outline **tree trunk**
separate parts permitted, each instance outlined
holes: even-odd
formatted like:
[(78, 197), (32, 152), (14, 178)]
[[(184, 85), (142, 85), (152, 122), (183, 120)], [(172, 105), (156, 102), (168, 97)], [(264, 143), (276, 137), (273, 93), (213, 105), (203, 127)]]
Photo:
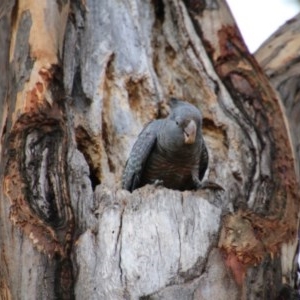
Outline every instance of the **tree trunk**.
[[(293, 145), (295, 164), (298, 181), (299, 183), (300, 173), (300, 143), (299, 139), (300, 125), (300, 121), (299, 117), (300, 113), (299, 88), (299, 79), (300, 75), (299, 66), (299, 54), (300, 46), (299, 42), (300, 38), (300, 14), (299, 14), (279, 28), (275, 33), (266, 40), (264, 44), (260, 47), (255, 55), (256, 58), (268, 76), (273, 86), (279, 93), (284, 106), (290, 133)], [(300, 283), (299, 272), (296, 285), (300, 293)], [(299, 257), (298, 259), (298, 273), (299, 271)], [(298, 248), (297, 258), (299, 254), (299, 245)]]
[(299, 138), (300, 126), (300, 120), (299, 81), (300, 71), (299, 67), (300, 35), (300, 13), (275, 32), (260, 48), (255, 55), (258, 61), (270, 79), (271, 82), (274, 87), (279, 93), (285, 108), (287, 119), (290, 129), (289, 131), (293, 142), (295, 159), (296, 159), (296, 167), (298, 178), (300, 173), (300, 142)]
[[(0, 65), (2, 73), (0, 80), (0, 102), (3, 108), (0, 115), (1, 139), (1, 159), (0, 246), (0, 299), (264, 299), (276, 299), (284, 284), (294, 285), (294, 263), (297, 241), (299, 199), (292, 147), (286, 122), (279, 98), (254, 58), (248, 51), (224, 1), (184, 1), (180, 0), (130, 1), (38, 1), (22, 0), (15, 3), (3, 1), (0, 23)], [(225, 191), (202, 190), (181, 192), (160, 187), (146, 186), (130, 193), (121, 189), (120, 179), (127, 158), (138, 133), (148, 120), (167, 116), (169, 96), (181, 98), (197, 106), (204, 115), (203, 129), (210, 156), (209, 168), (206, 177), (221, 184)]]

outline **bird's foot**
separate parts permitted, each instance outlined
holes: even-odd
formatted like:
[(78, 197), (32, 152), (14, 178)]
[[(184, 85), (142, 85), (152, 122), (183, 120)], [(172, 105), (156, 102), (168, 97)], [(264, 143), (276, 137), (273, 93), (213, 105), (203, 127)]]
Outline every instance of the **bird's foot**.
[(163, 180), (159, 179), (156, 179), (153, 184), (154, 184), (155, 187), (160, 187), (164, 185), (164, 184)]
[(224, 191), (224, 188), (218, 184), (214, 182), (210, 181), (206, 181), (208, 180), (202, 182), (198, 182), (196, 188), (199, 189), (212, 189), (218, 191), (218, 190), (220, 191)]

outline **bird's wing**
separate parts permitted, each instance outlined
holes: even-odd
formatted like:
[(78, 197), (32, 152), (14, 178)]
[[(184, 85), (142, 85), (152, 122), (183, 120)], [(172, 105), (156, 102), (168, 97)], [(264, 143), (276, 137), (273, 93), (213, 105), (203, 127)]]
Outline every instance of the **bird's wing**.
[(152, 150), (156, 143), (157, 137), (157, 133), (159, 130), (163, 120), (154, 120), (147, 124), (139, 135), (132, 149), (128, 159), (126, 163), (125, 168), (123, 173), (122, 184), (123, 188), (131, 192), (139, 186), (144, 166)]
[(202, 148), (200, 153), (199, 170), (199, 179), (202, 180), (206, 171), (208, 166), (208, 162), (209, 158), (207, 149), (204, 141), (202, 137)]

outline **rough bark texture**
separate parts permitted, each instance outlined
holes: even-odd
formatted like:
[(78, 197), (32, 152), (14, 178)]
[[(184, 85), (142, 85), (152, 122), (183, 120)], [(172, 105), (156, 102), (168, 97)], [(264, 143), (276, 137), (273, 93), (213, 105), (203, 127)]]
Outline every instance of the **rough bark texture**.
[[(24, 0), (6, 8), (0, 16), (0, 41), (3, 46), (0, 56), (0, 67), (3, 75), (0, 79), (1, 127), (1, 175), (2, 191), (0, 200), (0, 296), (5, 299), (27, 299), (275, 299), (283, 283), (292, 284), (299, 202), (291, 143), (280, 102), (254, 58), (249, 54), (224, 1), (134, 1), (95, 0), (79, 1), (40, 1)], [(169, 96), (185, 99), (200, 108), (204, 117), (204, 136), (210, 155), (208, 178), (221, 184), (226, 191), (201, 191), (179, 192), (160, 187), (146, 186), (131, 193), (120, 189), (121, 174), (130, 149), (143, 125), (149, 120), (167, 115)]]
[(255, 55), (256, 58), (268, 76), (273, 86), (279, 93), (285, 108), (287, 118), (290, 128), (290, 132), (293, 143), (298, 177), (300, 173), (300, 142), (299, 138), (300, 126), (300, 106), (299, 81), (300, 71), (299, 67), (300, 35), (300, 15), (297, 15), (276, 31), (260, 48)]
[[(269, 78), (273, 86), (279, 93), (284, 106), (290, 133), (293, 144), (294, 155), (296, 172), (297, 172), (298, 182), (300, 181), (300, 142), (299, 138), (300, 126), (300, 100), (299, 87), (300, 71), (299, 67), (300, 51), (300, 13), (277, 30), (258, 50), (255, 54), (256, 58)], [(297, 283), (298, 291), (300, 286), (299, 283), (300, 278), (298, 273)], [(298, 247), (297, 256), (299, 255), (299, 245)]]

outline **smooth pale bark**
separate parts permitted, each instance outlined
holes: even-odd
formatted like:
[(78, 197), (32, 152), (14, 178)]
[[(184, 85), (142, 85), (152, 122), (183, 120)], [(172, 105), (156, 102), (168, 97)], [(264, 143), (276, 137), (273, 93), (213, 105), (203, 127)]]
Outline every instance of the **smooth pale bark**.
[[(90, 0), (78, 2), (23, 0), (1, 17), (0, 38), (4, 45), (0, 63), (4, 76), (0, 80), (0, 103), (4, 105), (0, 117), (1, 134), (1, 159), (0, 244), (0, 296), (6, 299), (169, 299), (272, 299), (276, 297), (283, 283), (291, 283), (293, 279), (293, 262), (298, 220), (298, 191), (291, 144), (280, 102), (257, 63), (245, 47), (230, 13), (223, 1), (196, 2), (192, 1), (109, 1)], [(122, 169), (138, 133), (149, 120), (167, 115), (169, 96), (181, 98), (196, 105), (204, 115), (203, 129), (210, 156), (209, 169), (206, 176), (224, 187), (224, 192), (210, 190), (182, 192), (147, 186), (131, 193), (120, 189)], [(281, 250), (292, 254), (283, 256)]]

